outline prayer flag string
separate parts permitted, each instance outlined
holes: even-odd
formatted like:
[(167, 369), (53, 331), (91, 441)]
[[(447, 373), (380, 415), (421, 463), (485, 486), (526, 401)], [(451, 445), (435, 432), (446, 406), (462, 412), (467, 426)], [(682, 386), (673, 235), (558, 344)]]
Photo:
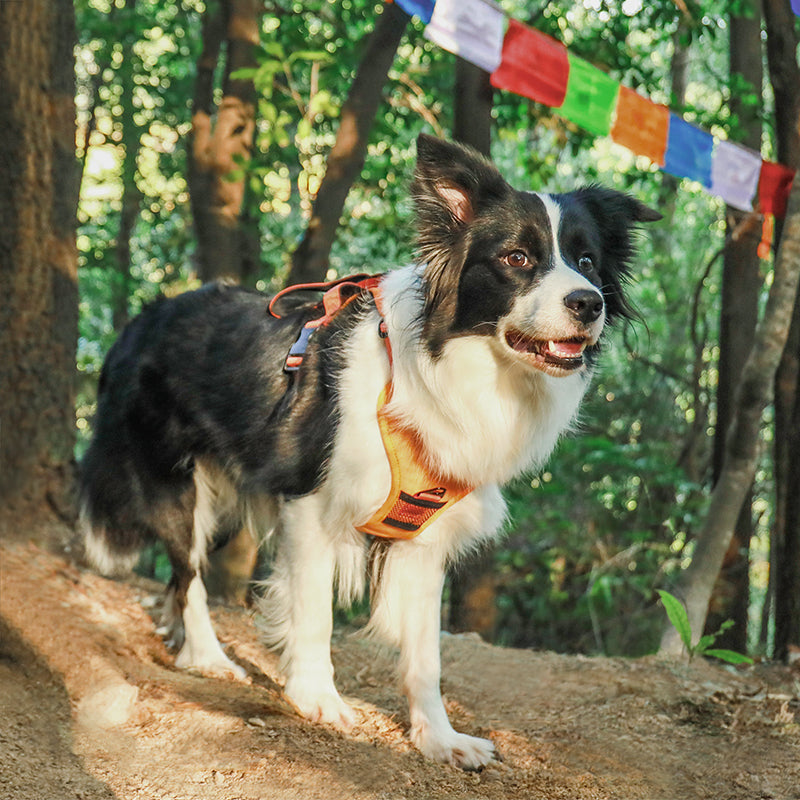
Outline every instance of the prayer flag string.
[[(674, 176), (694, 180), (730, 205), (743, 210), (752, 210), (756, 201), (758, 212), (783, 217), (795, 170), (765, 160), (755, 151), (712, 135), (616, 81), (599, 68), (569, 52), (561, 42), (504, 14), (492, 0), (394, 0), (407, 14), (419, 17), (426, 25), (425, 36), (440, 47), (458, 55), (490, 73), (491, 85), (557, 109), (560, 115), (596, 136), (610, 135), (613, 141), (646, 158)], [(791, 0), (793, 10), (800, 15), (800, 0)]]

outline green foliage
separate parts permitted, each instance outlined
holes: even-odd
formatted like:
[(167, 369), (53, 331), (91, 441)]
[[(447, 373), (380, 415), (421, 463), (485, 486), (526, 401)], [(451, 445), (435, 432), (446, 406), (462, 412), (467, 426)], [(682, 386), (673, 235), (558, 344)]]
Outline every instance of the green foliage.
[[(717, 359), (719, 275), (715, 268), (701, 286), (700, 276), (725, 237), (721, 203), (690, 184), (665, 192), (660, 172), (605, 139), (597, 141), (560, 118), (556, 111), (499, 90), (494, 95), (493, 157), (510, 182), (522, 188), (562, 191), (594, 180), (631, 193), (672, 216), (642, 239), (630, 292), (642, 320), (612, 332), (574, 434), (562, 440), (550, 463), (535, 478), (517, 481), (505, 491), (511, 515), (506, 543), (497, 551), (499, 640), (511, 644), (573, 651), (637, 654), (654, 650), (657, 627), (654, 589), (685, 562), (707, 498)], [(185, 140), (191, 128), (191, 103), (205, 4), (199, 0), (139, 0), (129, 9), (122, 0), (77, 0), (79, 153), (85, 160), (78, 231), (80, 307), (78, 422), (84, 448), (101, 361), (117, 333), (120, 297), (130, 315), (159, 293), (174, 293), (195, 285)], [(261, 248), (252, 283), (269, 292), (283, 285), (291, 255), (306, 226), (343, 105), (379, 6), (372, 0), (275, 0), (265, 13), (256, 68), (233, 73), (233, 80), (254, 79), (258, 93), (256, 140), (251, 160), (237, 163), (234, 177), (246, 177), (244, 218), (256, 225)], [(399, 48), (371, 134), (366, 163), (348, 197), (330, 262), (332, 272), (381, 271), (410, 261), (414, 255), (412, 211), (408, 196), (416, 136), (422, 129), (446, 136), (451, 129), (455, 58), (425, 40), (420, 23), (413, 22)], [(692, 50), (688, 97), (693, 117), (701, 124), (737, 131), (725, 108), (730, 92), (746, 93), (748, 106), (759, 99), (752, 87), (726, 84), (725, 7), (705, 1), (680, 4), (665, 0), (642, 4), (553, 0), (538, 5), (506, 0), (504, 10), (564, 40), (572, 50), (658, 102), (669, 102), (668, 78), (673, 38), (680, 25)], [(119, 273), (116, 254), (125, 189), (137, 191), (139, 212), (132, 230), (130, 274)], [(771, 477), (762, 470), (755, 494), (762, 494)]]
[(713, 644), (720, 635), (734, 624), (732, 620), (728, 620), (722, 624), (717, 632), (701, 636), (696, 643), (692, 644), (692, 630), (685, 607), (675, 596), (664, 590), (657, 590), (669, 620), (678, 633), (690, 660), (696, 656), (713, 657), (734, 665), (752, 664), (753, 660), (747, 656), (730, 650), (713, 648)]

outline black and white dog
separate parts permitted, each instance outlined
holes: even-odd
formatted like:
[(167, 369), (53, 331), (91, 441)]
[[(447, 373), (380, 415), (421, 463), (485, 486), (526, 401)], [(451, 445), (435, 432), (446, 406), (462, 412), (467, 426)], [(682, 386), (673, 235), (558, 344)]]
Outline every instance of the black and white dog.
[[(380, 303), (366, 290), (311, 335), (302, 365), (291, 375), (284, 370), (287, 353), (312, 315), (309, 304), (300, 304), (278, 319), (269, 314), (264, 296), (228, 285), (213, 285), (152, 305), (130, 323), (109, 353), (101, 377), (94, 437), (82, 466), (82, 507), (88, 556), (103, 572), (134, 565), (140, 546), (159, 537), (165, 544), (172, 563), (171, 603), (185, 635), (175, 664), (207, 672), (243, 674), (218, 644), (209, 617), (201, 574), (209, 547), (220, 533), (245, 524), (264, 538), (274, 532), (277, 551), (264, 599), (272, 645), (282, 648), (286, 695), (305, 718), (347, 727), (357, 716), (335, 688), (330, 651), (333, 592), (344, 605), (361, 596), (372, 563), (370, 631), (399, 646), (401, 681), (409, 702), (412, 740), (426, 756), (472, 769), (493, 759), (493, 743), (454, 731), (440, 696), (440, 600), (446, 566), (462, 553), (498, 535), (506, 513), (499, 485), (542, 464), (577, 413), (606, 323), (629, 312), (622, 288), (633, 252), (634, 223), (658, 219), (660, 215), (625, 194), (595, 186), (556, 196), (513, 190), (490, 162), (469, 149), (422, 135), (412, 190), (418, 223), (419, 263), (393, 271), (380, 278)], [(383, 540), (358, 531), (386, 500), (392, 480), (377, 413), (379, 395), (390, 380), (393, 389), (385, 413), (418, 442), (419, 457), (430, 474), (471, 489), (414, 538)]]

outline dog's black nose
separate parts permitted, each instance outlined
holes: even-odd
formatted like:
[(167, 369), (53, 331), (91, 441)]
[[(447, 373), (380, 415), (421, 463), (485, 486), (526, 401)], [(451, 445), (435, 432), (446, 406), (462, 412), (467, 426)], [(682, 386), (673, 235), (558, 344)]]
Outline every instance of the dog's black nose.
[(603, 298), (598, 292), (591, 290), (585, 290), (581, 289), (569, 293), (564, 299), (564, 304), (582, 324), (588, 324), (593, 322), (599, 318), (603, 310)]

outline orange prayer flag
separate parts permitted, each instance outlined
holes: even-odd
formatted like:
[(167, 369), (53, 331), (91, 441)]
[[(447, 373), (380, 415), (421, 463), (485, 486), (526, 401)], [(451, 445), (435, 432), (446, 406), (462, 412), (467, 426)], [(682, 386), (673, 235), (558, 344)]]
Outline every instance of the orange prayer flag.
[(774, 236), (774, 226), (775, 216), (771, 213), (765, 213), (763, 217), (762, 228), (762, 233), (761, 240), (757, 248), (757, 254), (759, 258), (766, 259), (770, 256), (772, 244)]
[(611, 129), (612, 140), (637, 154), (646, 156), (653, 162), (663, 167), (668, 138), (669, 118), (669, 109), (665, 106), (656, 104), (629, 88), (621, 86), (617, 102), (615, 119)]

